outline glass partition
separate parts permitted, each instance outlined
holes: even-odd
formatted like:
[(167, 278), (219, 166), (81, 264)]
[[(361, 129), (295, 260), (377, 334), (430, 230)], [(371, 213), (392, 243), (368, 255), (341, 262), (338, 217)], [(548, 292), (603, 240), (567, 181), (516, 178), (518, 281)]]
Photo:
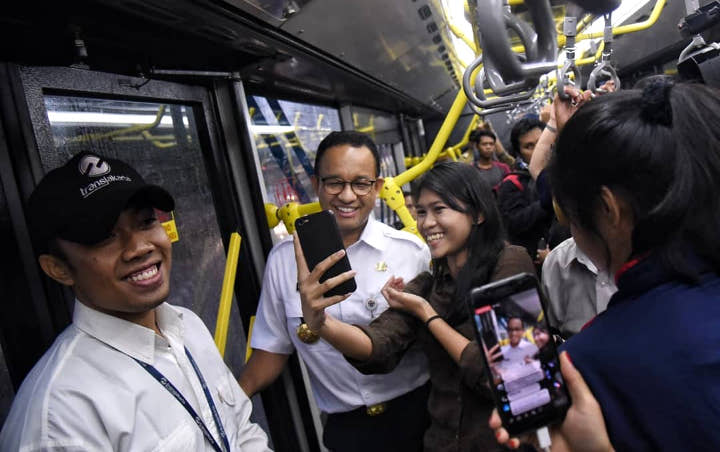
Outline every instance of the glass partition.
[(394, 144), (402, 141), (399, 125), (399, 121), (396, 115), (382, 111), (352, 106), (351, 111), (354, 130), (369, 134), (378, 145), (387, 144)]
[(177, 243), (173, 243), (173, 270), (171, 274), (172, 293), (169, 301), (192, 309), (212, 325), (215, 318), (225, 264), (225, 254), (204, 161), (193, 108), (189, 105), (45, 94), (44, 100), (55, 149), (41, 153), (41, 160), (46, 171), (61, 165), (78, 152), (90, 149), (105, 157), (120, 159), (129, 163), (149, 182), (165, 187), (173, 196), (176, 202), (175, 218), (168, 217), (161, 220), (175, 219), (177, 230)]
[[(309, 179), (314, 173), (315, 153), (318, 145), (323, 138), (332, 131), (341, 130), (338, 110), (330, 107), (300, 103), (257, 96), (247, 96), (249, 114), (251, 119), (251, 132), (254, 138), (260, 166), (258, 170), (260, 179), (265, 187), (265, 202), (280, 206), (290, 202), (307, 203), (318, 201)], [(273, 240), (279, 240), (288, 234), (284, 226), (281, 222), (273, 231)]]

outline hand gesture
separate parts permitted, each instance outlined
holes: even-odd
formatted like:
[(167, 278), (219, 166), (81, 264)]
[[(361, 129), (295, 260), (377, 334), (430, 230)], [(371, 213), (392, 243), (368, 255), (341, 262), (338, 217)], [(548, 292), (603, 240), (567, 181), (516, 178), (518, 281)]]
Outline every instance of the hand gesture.
[(484, 343), (483, 344), (483, 348), (486, 354), (486, 357), (489, 363), (493, 363), (497, 361), (502, 357), (502, 353), (500, 349), (500, 343), (496, 344), (488, 350), (487, 348), (486, 350)]
[(417, 317), (421, 320), (425, 320), (425, 317), (430, 317), (427, 314), (428, 308), (431, 309), (429, 303), (423, 298), (419, 296), (403, 292), (404, 286), (403, 279), (391, 276), (382, 289), (381, 292), (391, 308), (398, 309), (409, 313)]
[(570, 118), (577, 110), (581, 106), (592, 98), (593, 94), (589, 90), (583, 91), (571, 86), (565, 86), (564, 91), (570, 97), (566, 100), (562, 100), (557, 94), (555, 97), (552, 105), (553, 105), (554, 114), (551, 114), (551, 118), (554, 118), (556, 122), (556, 127), (559, 132), (562, 129)]
[(322, 283), (319, 281), (322, 275), (345, 255), (345, 250), (338, 251), (322, 261), (310, 273), (297, 236), (295, 234), (294, 239), (295, 258), (297, 266), (298, 288), (301, 300), (303, 317), (309, 328), (314, 332), (319, 333), (325, 321), (325, 308), (340, 302), (349, 297), (351, 293), (324, 298), (324, 293), (350, 279), (357, 273), (353, 269), (328, 279)]
[(537, 253), (534, 262), (537, 265), (542, 265), (544, 261), (550, 252), (549, 246), (548, 248), (547, 246), (543, 249), (537, 249)]
[(598, 92), (603, 94), (615, 92), (616, 88), (616, 85), (614, 80), (610, 79), (611, 80), (607, 80), (603, 85), (602, 84), (598, 90)]
[[(559, 452), (579, 450), (591, 452), (605, 452), (614, 450), (608, 436), (601, 409), (582, 376), (572, 364), (567, 353), (563, 352), (560, 356), (560, 361), (562, 374), (572, 399), (572, 403), (562, 424), (551, 429), (552, 447), (553, 452)], [(488, 424), (496, 431), (496, 438), (500, 444), (505, 444), (514, 449), (518, 447), (521, 441), (517, 438), (510, 438), (506, 430), (502, 427), (500, 418), (495, 409)]]
[(481, 341), (482, 346), (488, 363), (492, 374), (492, 380), (494, 383), (498, 383), (501, 381), (500, 374), (497, 367), (497, 363), (502, 357), (501, 347), (499, 343), (495, 345), (489, 349), (486, 348), (485, 343)]

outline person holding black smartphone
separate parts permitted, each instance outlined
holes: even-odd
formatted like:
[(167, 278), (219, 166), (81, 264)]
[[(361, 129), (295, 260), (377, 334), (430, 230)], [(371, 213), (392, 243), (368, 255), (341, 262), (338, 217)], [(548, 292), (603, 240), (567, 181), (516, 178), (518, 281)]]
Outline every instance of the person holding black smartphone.
[[(428, 371), (426, 360), (420, 349), (409, 350), (405, 359), (394, 371), (384, 375), (363, 375), (350, 365), (339, 352), (313, 334), (314, 330), (304, 325), (300, 296), (308, 287), (320, 286), (321, 271), (298, 278), (292, 237), (276, 245), (269, 254), (251, 342), (253, 353), (238, 380), (248, 396), (260, 391), (278, 377), (291, 353), (296, 349), (308, 368), (312, 389), (319, 409), (327, 415), (323, 439), (326, 448), (337, 451), (413, 451), (422, 449), (422, 438), (428, 424), (426, 407)], [(428, 268), (430, 256), (426, 245), (415, 235), (392, 228), (370, 217), (383, 180), (379, 175), (379, 158), (376, 146), (368, 136), (359, 132), (347, 131), (330, 133), (318, 146), (312, 182), (323, 209), (333, 211), (347, 255), (354, 271), (357, 288), (353, 293), (338, 295), (344, 302), (329, 309), (333, 316), (348, 322), (366, 325), (379, 316), (389, 306), (380, 292), (389, 275), (394, 274), (409, 279)], [(313, 296), (321, 297), (328, 290), (321, 290)]]
[[(720, 241), (716, 238), (720, 227), (720, 126), (720, 91), (706, 86), (656, 80), (639, 90), (629, 90), (605, 95), (587, 103), (565, 123), (573, 105), (557, 100), (558, 129), (562, 129), (549, 172), (557, 203), (569, 221), (576, 243), (599, 268), (615, 275), (618, 291), (611, 297), (607, 309), (563, 345), (600, 407), (607, 426), (608, 443), (602, 450), (718, 450), (720, 446), (720, 352), (720, 302)], [(575, 400), (564, 423), (554, 433), (571, 450), (586, 450), (587, 438), (578, 439), (579, 418), (572, 416)], [(498, 429), (499, 441), (507, 441), (506, 433)], [(595, 431), (598, 437), (607, 432)]]
[[(352, 272), (347, 272), (327, 282), (327, 286), (301, 288), (303, 311), (309, 326), (325, 340), (343, 353), (353, 365), (365, 374), (380, 374), (391, 372), (403, 363), (418, 343), (428, 357), (432, 387), (428, 407), (433, 422), (425, 435), (424, 445), (425, 451), (490, 451), (498, 449), (494, 436), (486, 422), (494, 403), (483, 370), (482, 352), (475, 338), (475, 328), (468, 313), (466, 298), (470, 288), (523, 272), (534, 273), (534, 266), (524, 248), (506, 244), (499, 214), (491, 188), (477, 176), (476, 169), (465, 163), (445, 162), (437, 165), (421, 178), (414, 192), (420, 231), (427, 241), (433, 258), (433, 273), (425, 272), (411, 280), (392, 273), (381, 293), (392, 307), (368, 325), (336, 318), (333, 311), (344, 303), (342, 296), (326, 298), (313, 295), (352, 277)], [(320, 274), (340, 259), (335, 255), (320, 264), (310, 273), (301, 258), (298, 262), (300, 275)], [(303, 253), (296, 243), (296, 253)]]

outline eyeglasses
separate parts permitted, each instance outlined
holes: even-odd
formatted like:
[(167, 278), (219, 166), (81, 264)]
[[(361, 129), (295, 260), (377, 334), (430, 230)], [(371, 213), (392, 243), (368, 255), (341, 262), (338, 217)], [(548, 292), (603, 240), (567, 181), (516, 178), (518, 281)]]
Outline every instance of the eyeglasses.
[(339, 194), (344, 190), (346, 185), (349, 184), (353, 192), (358, 196), (363, 196), (368, 194), (372, 189), (376, 180), (372, 180), (364, 179), (352, 181), (346, 181), (342, 179), (333, 177), (321, 178), (320, 180), (326, 193), (333, 195)]

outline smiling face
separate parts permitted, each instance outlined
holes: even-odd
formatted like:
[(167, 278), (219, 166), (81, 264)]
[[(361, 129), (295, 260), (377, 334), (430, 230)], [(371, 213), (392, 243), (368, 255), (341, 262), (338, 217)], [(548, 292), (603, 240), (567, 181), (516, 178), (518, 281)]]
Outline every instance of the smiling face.
[(451, 270), (461, 268), (467, 259), (467, 244), (473, 223), (470, 215), (450, 208), (437, 193), (423, 188), (420, 193), (416, 207), (418, 226), (420, 232), (425, 239), (430, 249), (431, 254), (434, 259), (447, 258), (448, 266)]
[(535, 344), (539, 349), (546, 345), (549, 341), (550, 337), (547, 331), (537, 327), (533, 329), (533, 337)]
[(163, 227), (158, 221), (152, 208), (128, 209), (122, 212), (117, 221), (110, 237), (98, 244), (89, 246), (58, 239), (59, 246), (67, 259), (66, 269), (68, 278), (62, 280), (50, 274), (61, 283), (72, 286), (76, 296), (80, 302), (96, 310), (152, 328), (155, 325), (145, 325), (148, 313), (152, 313), (152, 319), (154, 324), (154, 308), (167, 299), (169, 292), (169, 282), (171, 262), (171, 248), (170, 241)]
[(524, 332), (522, 320), (519, 318), (510, 318), (508, 321), (507, 328), (509, 336), (509, 340), (511, 347), (517, 347), (521, 340)]
[[(354, 147), (348, 144), (329, 147), (323, 155), (316, 175), (313, 179), (313, 185), (317, 194), (322, 208), (334, 212), (344, 243), (346, 247), (358, 240), (368, 220), (370, 214), (374, 206), (378, 190), (382, 187), (383, 179), (377, 177), (375, 160), (371, 151), (366, 146)], [(323, 180), (327, 181), (336, 179), (347, 182), (368, 181), (376, 180), (367, 194), (357, 195), (353, 190), (350, 184), (345, 184), (340, 193), (331, 195), (324, 186)]]

